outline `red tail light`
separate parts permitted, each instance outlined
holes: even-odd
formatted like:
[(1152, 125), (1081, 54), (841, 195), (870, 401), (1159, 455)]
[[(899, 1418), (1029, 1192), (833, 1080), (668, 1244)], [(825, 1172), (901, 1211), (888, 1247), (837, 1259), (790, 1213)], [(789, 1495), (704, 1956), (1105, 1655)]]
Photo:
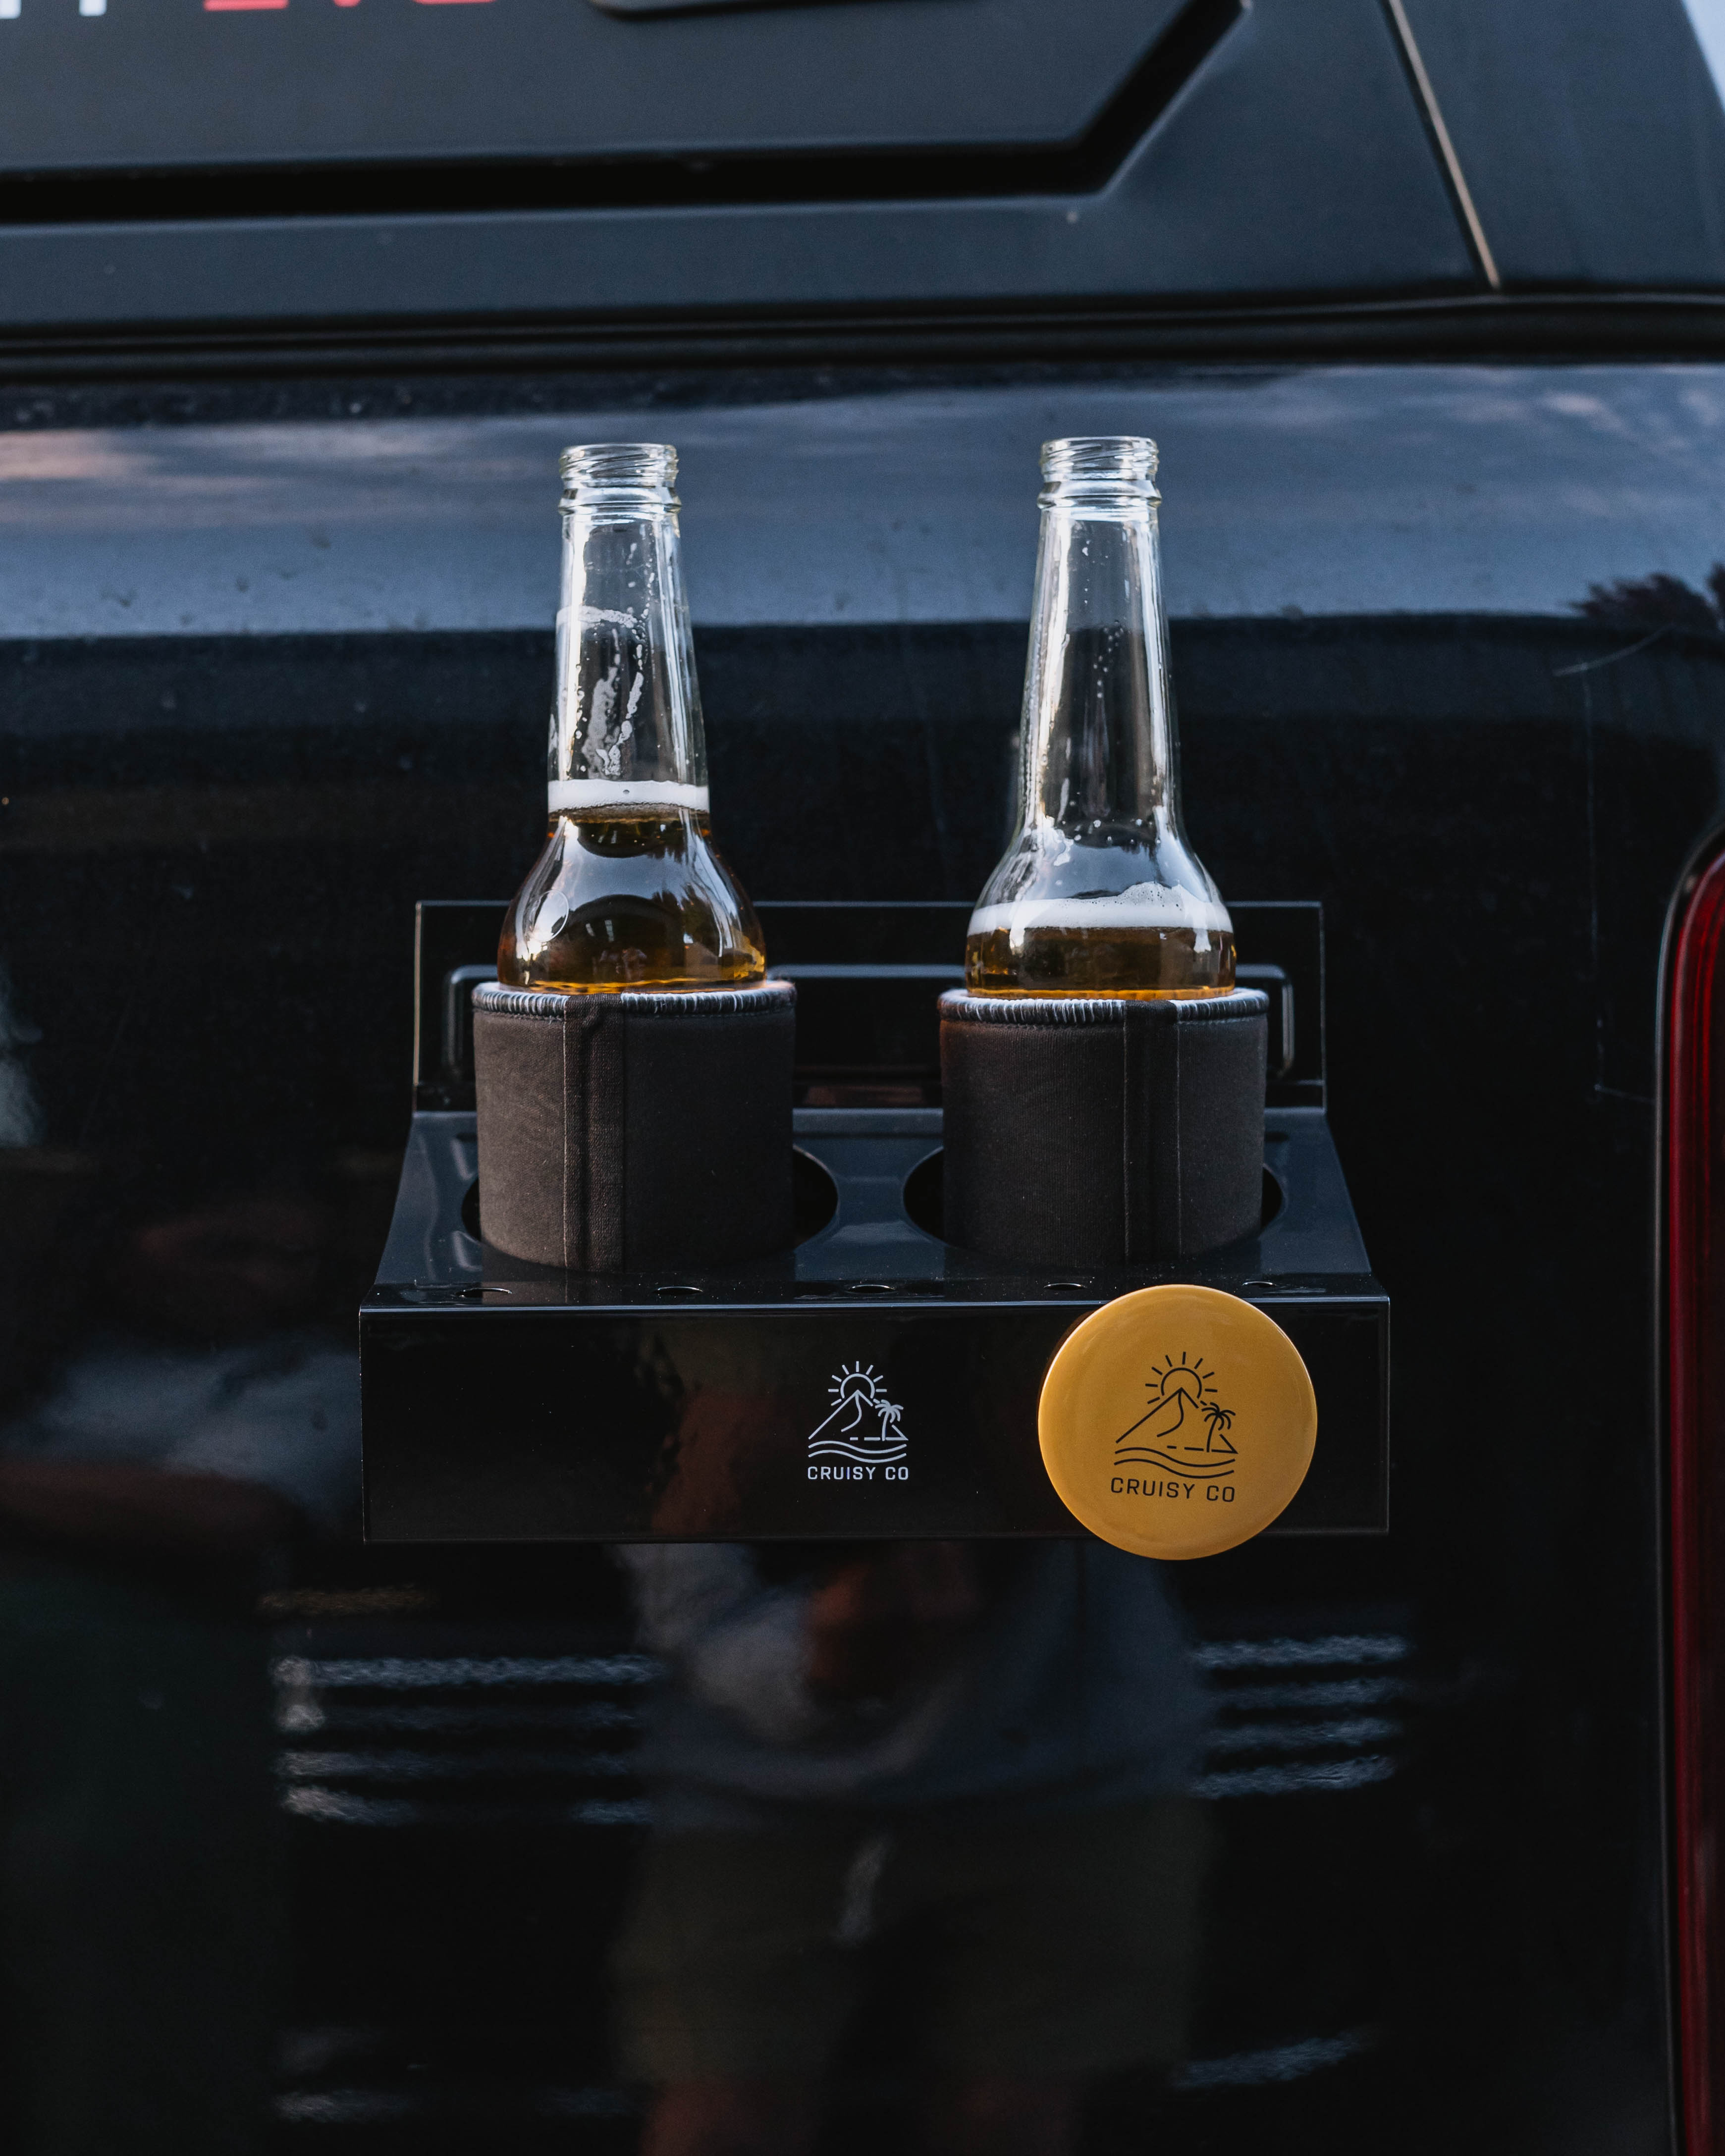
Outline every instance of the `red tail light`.
[(1725, 854), (1705, 868), (1689, 894), (1676, 937), (1669, 986), (1666, 1119), (1666, 1224), (1676, 1872), (1680, 2095), (1689, 2156), (1714, 2156), (1725, 2122), (1725, 1951), (1718, 1860), (1725, 1808)]

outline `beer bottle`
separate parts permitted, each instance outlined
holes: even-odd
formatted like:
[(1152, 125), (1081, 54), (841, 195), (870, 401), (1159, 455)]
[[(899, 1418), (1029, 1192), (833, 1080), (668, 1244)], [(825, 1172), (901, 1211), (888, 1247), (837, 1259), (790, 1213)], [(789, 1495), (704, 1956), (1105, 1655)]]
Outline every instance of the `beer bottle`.
[(1044, 445), (1040, 547), (1021, 731), (1019, 822), (1012, 844), (988, 880), (968, 924), (966, 983), (974, 993), (1191, 998), (1228, 991), (1235, 983), (1235, 947), (1230, 920), (1215, 886), (1188, 844), (1179, 810), (1176, 740), (1158, 544), (1155, 444), (1145, 439), (1099, 437), (1062, 439)]
[(509, 911), (499, 947), (498, 978), (509, 984), (571, 993), (629, 989), (679, 990), (733, 985), (760, 978), (766, 963), (756, 914), (711, 841), (705, 741), (680, 560), (675, 449), (658, 444), (607, 444), (571, 448), (562, 456), (563, 555), (557, 634), (557, 684), (549, 743), (549, 830), (545, 847)]

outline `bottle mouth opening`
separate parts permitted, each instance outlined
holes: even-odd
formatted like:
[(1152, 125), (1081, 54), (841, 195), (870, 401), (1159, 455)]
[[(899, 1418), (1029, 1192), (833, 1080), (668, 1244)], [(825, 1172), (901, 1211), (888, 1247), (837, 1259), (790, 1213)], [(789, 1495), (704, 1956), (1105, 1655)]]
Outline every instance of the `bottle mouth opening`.
[(673, 491), (678, 465), (677, 450), (670, 444), (648, 443), (607, 443), (571, 446), (561, 453), (560, 467), (563, 489), (561, 506), (565, 511), (612, 498), (644, 499), (674, 508), (678, 506)]
[(1159, 458), (1157, 445), (1149, 437), (1067, 437), (1043, 444), (1040, 469), (1045, 484), (1040, 499), (1044, 505), (1085, 498), (1124, 502), (1157, 502), (1159, 499), (1154, 483)]

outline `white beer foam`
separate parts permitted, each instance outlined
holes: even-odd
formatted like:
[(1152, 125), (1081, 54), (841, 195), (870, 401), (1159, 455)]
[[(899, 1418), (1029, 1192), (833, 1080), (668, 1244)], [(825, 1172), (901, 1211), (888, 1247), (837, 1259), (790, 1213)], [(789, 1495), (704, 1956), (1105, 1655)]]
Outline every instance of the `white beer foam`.
[(1070, 900), (1022, 900), (977, 908), (971, 916), (968, 932), (973, 936), (1005, 931), (1015, 937), (1036, 929), (1091, 929), (1101, 933), (1114, 929), (1183, 929), (1231, 934), (1231, 918), (1220, 901), (1199, 896), (1176, 887), (1142, 884), (1121, 892)]
[(660, 781), (623, 781), (609, 779), (565, 780), (551, 781), (547, 787), (548, 807), (552, 813), (610, 806), (639, 805), (670, 807), (706, 814), (710, 808), (708, 787)]

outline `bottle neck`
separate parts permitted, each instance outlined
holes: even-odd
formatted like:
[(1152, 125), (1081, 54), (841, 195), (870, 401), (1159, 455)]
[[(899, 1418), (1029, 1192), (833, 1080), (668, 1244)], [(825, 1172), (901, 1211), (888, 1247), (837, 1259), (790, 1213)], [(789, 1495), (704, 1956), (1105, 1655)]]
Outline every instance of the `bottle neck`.
[(1179, 830), (1176, 745), (1154, 503), (1143, 495), (1108, 502), (1091, 495), (1067, 501), (1056, 491), (1043, 507), (1023, 722), (1024, 821), (1026, 828), (1050, 827), (1075, 839), (1104, 839), (1110, 829), (1141, 832), (1147, 839)]
[(675, 503), (664, 487), (599, 490), (564, 503), (562, 580), (557, 625), (557, 697), (549, 747), (549, 805), (554, 813), (638, 806), (705, 812), (708, 805), (706, 760)]

